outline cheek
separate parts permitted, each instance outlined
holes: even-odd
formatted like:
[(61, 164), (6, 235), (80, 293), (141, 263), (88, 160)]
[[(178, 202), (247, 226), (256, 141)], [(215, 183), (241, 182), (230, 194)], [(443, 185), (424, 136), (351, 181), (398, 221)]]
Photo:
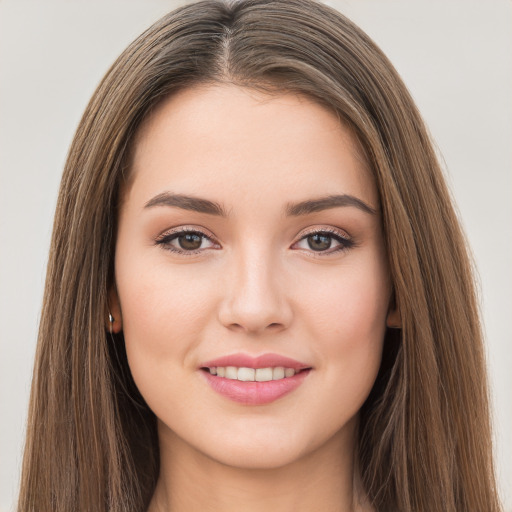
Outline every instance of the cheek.
[[(307, 292), (301, 295), (308, 298), (303, 304), (304, 313), (309, 312), (309, 317), (318, 328), (323, 328), (331, 333), (333, 340), (343, 339), (347, 342), (366, 339), (380, 338), (385, 329), (386, 319), (389, 304), (390, 292), (390, 286), (386, 268), (380, 261), (370, 263), (362, 262), (356, 265), (349, 265), (337, 272), (331, 272), (325, 279), (313, 276), (309, 283)], [(318, 286), (319, 281), (322, 285)]]
[(346, 268), (335, 277), (331, 276), (321, 288), (311, 286), (308, 300), (303, 309), (305, 318), (309, 319), (309, 329), (314, 340), (318, 359), (325, 366), (326, 376), (332, 386), (342, 390), (337, 396), (354, 397), (354, 404), (365, 399), (371, 388), (378, 372), (381, 360), (383, 341), (386, 330), (386, 318), (389, 304), (390, 288), (386, 270), (382, 264), (368, 265), (358, 267)]
[(171, 272), (170, 266), (154, 261), (123, 258), (116, 266), (116, 275), (122, 311), (124, 336), (128, 362), (134, 381), (149, 407), (159, 416), (165, 417), (171, 411), (176, 411), (188, 403), (182, 398), (195, 394), (194, 390), (186, 379), (182, 378), (193, 365), (191, 360), (195, 347), (201, 343), (206, 324), (211, 317), (212, 302), (211, 297), (213, 289), (195, 270), (195, 277), (191, 276), (194, 265), (185, 266), (178, 272)]
[(134, 378), (145, 378), (144, 372), (152, 374), (160, 368), (165, 371), (187, 364), (187, 355), (200, 340), (200, 335), (210, 318), (212, 287), (208, 281), (197, 275), (197, 270), (192, 277), (193, 265), (183, 268), (178, 272), (172, 272), (169, 266), (155, 261), (124, 257), (116, 260), (116, 275), (118, 291), (121, 301), (123, 328), (128, 359)]

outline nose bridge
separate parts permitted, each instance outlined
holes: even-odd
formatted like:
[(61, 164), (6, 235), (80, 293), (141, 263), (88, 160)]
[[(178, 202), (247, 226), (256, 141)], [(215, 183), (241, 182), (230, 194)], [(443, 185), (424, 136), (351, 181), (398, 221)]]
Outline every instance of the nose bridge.
[(226, 274), (226, 283), (225, 294), (220, 314), (222, 323), (227, 327), (239, 329), (249, 332), (260, 332), (269, 328), (274, 330), (286, 328), (291, 319), (291, 308), (287, 300), (280, 273), (280, 264), (278, 255), (267, 242), (263, 248), (260, 244), (249, 244), (234, 253), (230, 263), (230, 268)]

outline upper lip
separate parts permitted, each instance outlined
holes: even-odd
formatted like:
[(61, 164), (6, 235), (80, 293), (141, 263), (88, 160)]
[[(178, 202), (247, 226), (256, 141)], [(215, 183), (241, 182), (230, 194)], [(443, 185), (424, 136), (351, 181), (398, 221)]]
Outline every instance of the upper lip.
[(223, 356), (200, 364), (200, 368), (223, 367), (231, 366), (236, 367), (256, 368), (279, 367), (292, 368), (296, 371), (311, 368), (311, 365), (306, 364), (288, 357), (277, 354), (267, 353), (255, 357), (247, 354), (240, 353)]

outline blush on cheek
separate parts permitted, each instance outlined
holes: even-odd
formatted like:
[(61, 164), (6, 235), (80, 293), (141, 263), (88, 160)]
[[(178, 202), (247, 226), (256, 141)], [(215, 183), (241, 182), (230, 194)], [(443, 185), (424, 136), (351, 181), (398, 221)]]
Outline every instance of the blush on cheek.
[[(330, 354), (329, 364), (338, 375), (332, 377), (339, 379), (341, 374), (346, 391), (354, 386), (356, 401), (364, 400), (372, 387), (380, 366), (384, 336), (385, 337), (387, 305), (384, 294), (376, 292), (375, 284), (369, 280), (353, 279), (346, 279), (342, 282), (330, 287), (324, 295), (317, 295), (310, 303), (309, 313), (314, 320), (310, 325), (320, 326), (321, 330), (314, 333), (314, 339), (319, 341), (315, 347), (321, 359), (323, 354)], [(337, 365), (332, 364), (337, 360)]]
[(200, 335), (204, 331), (205, 323), (213, 316), (208, 313), (210, 307), (207, 302), (205, 288), (200, 280), (193, 280), (189, 286), (187, 280), (176, 275), (166, 276), (162, 270), (156, 277), (149, 272), (127, 282), (126, 288), (121, 288), (123, 323), (126, 347), (130, 365), (134, 374), (140, 369), (141, 378), (145, 378), (144, 372), (153, 377), (157, 374), (160, 367), (163, 375), (168, 375), (170, 368), (162, 366), (170, 362), (177, 367), (185, 366), (188, 351), (204, 337)]

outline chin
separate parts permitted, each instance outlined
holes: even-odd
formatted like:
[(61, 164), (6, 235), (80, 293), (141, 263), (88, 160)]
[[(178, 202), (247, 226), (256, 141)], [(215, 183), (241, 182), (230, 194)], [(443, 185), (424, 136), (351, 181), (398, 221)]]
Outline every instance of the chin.
[(305, 429), (281, 428), (276, 425), (272, 428), (269, 424), (267, 428), (245, 429), (238, 431), (231, 431), (229, 437), (222, 433), (207, 440), (203, 439), (194, 448), (212, 460), (230, 467), (249, 470), (266, 470), (282, 468), (307, 459), (324, 450), (338, 452), (345, 446), (346, 434), (352, 428), (345, 428), (321, 431), (313, 430), (309, 432)]
[(245, 445), (241, 446), (230, 446), (223, 450), (208, 454), (211, 459), (224, 465), (235, 468), (249, 470), (268, 470), (282, 468), (300, 460), (304, 455), (305, 451), (293, 446), (276, 446), (273, 442), (264, 447), (255, 445), (249, 446)]

